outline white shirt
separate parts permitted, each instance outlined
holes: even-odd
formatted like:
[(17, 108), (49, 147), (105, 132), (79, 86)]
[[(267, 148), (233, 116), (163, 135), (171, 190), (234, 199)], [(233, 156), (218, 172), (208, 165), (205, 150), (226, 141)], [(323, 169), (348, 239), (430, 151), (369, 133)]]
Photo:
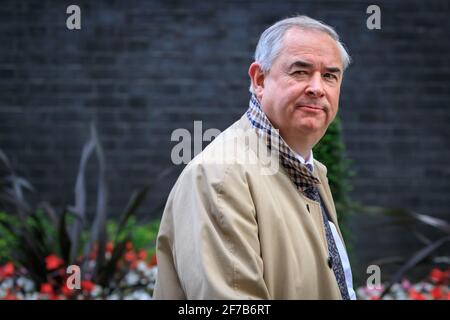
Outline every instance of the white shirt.
[[(346, 250), (337, 230), (334, 224), (330, 221), (328, 221), (337, 247), (344, 272), (348, 292), (351, 300), (356, 300), (356, 295), (354, 289), (353, 290), (352, 273), (351, 268), (348, 256)], [(308, 164), (312, 169), (312, 173), (314, 170), (313, 155), (312, 150), (306, 162), (303, 157), (294, 151), (292, 150), (294, 154), (301, 163), (305, 165)]]

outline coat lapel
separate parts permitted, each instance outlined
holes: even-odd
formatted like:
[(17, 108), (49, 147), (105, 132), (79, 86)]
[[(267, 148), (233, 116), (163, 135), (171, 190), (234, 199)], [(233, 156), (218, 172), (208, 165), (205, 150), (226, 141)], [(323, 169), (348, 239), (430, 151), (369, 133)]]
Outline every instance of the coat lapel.
[(332, 196), (330, 188), (329, 189), (328, 179), (326, 175), (326, 167), (322, 164), (315, 160), (315, 168), (317, 169), (318, 177), (321, 182), (319, 186), (319, 192), (323, 201), (323, 205), (327, 208), (329, 214), (332, 221), (336, 227), (343, 243), (344, 241), (338, 222), (337, 215)]

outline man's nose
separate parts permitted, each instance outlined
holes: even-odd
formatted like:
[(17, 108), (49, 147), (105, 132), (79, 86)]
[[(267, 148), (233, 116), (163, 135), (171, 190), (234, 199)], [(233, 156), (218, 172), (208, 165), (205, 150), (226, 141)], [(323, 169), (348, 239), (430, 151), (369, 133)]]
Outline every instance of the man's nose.
[(311, 77), (307, 86), (306, 91), (307, 95), (311, 96), (312, 97), (321, 97), (324, 95), (324, 91), (323, 87), (322, 78), (321, 74), (319, 72), (315, 72)]

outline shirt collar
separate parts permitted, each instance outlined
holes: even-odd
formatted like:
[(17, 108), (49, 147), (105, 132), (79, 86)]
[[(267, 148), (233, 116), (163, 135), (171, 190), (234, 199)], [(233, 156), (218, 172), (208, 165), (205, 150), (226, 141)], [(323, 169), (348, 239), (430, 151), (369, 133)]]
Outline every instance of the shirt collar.
[(281, 163), (288, 175), (296, 186), (302, 191), (308, 188), (314, 187), (315, 185), (320, 184), (318, 178), (314, 176), (312, 170), (307, 168), (306, 164), (310, 164), (314, 169), (312, 151), (307, 162), (298, 154), (287, 145), (287, 144), (272, 125), (260, 106), (260, 104), (255, 95), (252, 95), (249, 103), (249, 107), (246, 113), (248, 119), (250, 123), (255, 129), (257, 133), (266, 143), (269, 150), (277, 152)]
[(310, 155), (307, 161), (299, 154), (293, 150), (292, 149), (293, 154), (297, 157), (296, 158), (302, 163), (300, 164), (307, 165), (308, 168), (308, 164), (309, 165), (311, 169), (310, 169), (313, 173), (314, 169), (314, 162), (312, 149), (310, 152)]

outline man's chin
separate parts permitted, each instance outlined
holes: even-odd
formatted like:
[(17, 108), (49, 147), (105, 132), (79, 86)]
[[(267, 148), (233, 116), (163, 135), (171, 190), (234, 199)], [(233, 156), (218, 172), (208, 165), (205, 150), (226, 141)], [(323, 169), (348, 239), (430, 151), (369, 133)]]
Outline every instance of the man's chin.
[(298, 131), (302, 132), (304, 134), (317, 134), (325, 131), (326, 129), (324, 121), (317, 121), (316, 119), (312, 120), (304, 121), (307, 119), (303, 119), (303, 121), (297, 125)]

